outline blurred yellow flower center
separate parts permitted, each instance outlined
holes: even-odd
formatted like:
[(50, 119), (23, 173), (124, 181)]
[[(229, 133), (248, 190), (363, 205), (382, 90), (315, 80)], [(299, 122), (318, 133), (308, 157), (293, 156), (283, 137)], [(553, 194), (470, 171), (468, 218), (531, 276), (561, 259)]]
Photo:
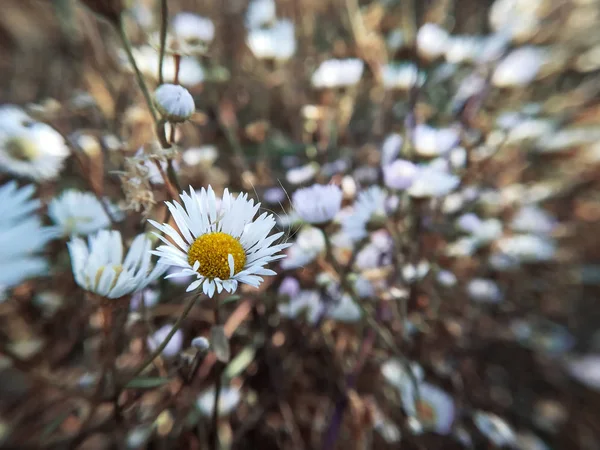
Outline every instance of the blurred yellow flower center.
[(215, 232), (205, 234), (197, 238), (190, 247), (188, 253), (188, 262), (192, 267), (197, 260), (200, 264), (197, 272), (203, 276), (209, 278), (230, 279), (230, 269), (228, 261), (228, 255), (232, 254), (234, 262), (234, 274), (238, 273), (244, 268), (246, 261), (246, 254), (240, 242), (230, 235), (222, 232)]
[(8, 154), (13, 158), (20, 161), (31, 161), (35, 159), (38, 155), (38, 150), (33, 143), (26, 139), (16, 137), (10, 139), (5, 143), (5, 147)]

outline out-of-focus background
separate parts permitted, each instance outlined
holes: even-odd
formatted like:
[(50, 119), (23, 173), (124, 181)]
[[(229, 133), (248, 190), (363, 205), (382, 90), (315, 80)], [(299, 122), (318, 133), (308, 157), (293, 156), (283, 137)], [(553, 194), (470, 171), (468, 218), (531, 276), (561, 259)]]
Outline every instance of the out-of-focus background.
[[(65, 189), (79, 189), (114, 202), (121, 218), (111, 225), (128, 239), (151, 230), (145, 219), (164, 220), (170, 193), (153, 161), (175, 174), (180, 186), (250, 193), (276, 220), (292, 247), (258, 291), (244, 288), (222, 305), (231, 356), (217, 371), (214, 345), (206, 355), (191, 350), (193, 337), (210, 337), (214, 306), (207, 299), (194, 307), (179, 329), (176, 342), (146, 371), (116, 392), (102, 362), (107, 323), (73, 279), (65, 231), (42, 249), (48, 271), (0, 288), (0, 444), (3, 448), (362, 449), (599, 449), (600, 445), (600, 4), (597, 0), (201, 0), (1, 0), (0, 9), (0, 105), (18, 105), (34, 120), (52, 125), (70, 149), (57, 175), (40, 179), (2, 165), (1, 183), (35, 184), (40, 220), (47, 226), (66, 226), (48, 213), (51, 202)], [(161, 278), (115, 310), (119, 352), (113, 356), (117, 373), (128, 374), (145, 359), (149, 337), (172, 325), (183, 311), (186, 285)], [(160, 30), (164, 18), (167, 46), (162, 63), (164, 82), (182, 84), (194, 97), (196, 112), (185, 122), (167, 130), (173, 151), (156, 151), (155, 126), (119, 34), (120, 23), (150, 93), (159, 85)], [(318, 227), (311, 227), (295, 217), (290, 199), (295, 191), (315, 183), (340, 185), (344, 205), (326, 231), (332, 235), (334, 261)], [(349, 239), (346, 219), (360, 209), (359, 195), (370, 187), (380, 188), (386, 198), (382, 216), (371, 215), (360, 239)], [(394, 165), (398, 160), (452, 177), (446, 187), (437, 175), (397, 187), (407, 174)], [(0, 153), (14, 157), (6, 139), (8, 112), (0, 111)], [(131, 166), (151, 162), (141, 189), (133, 189)], [(222, 379), (221, 416), (213, 418), (214, 385)], [(0, 244), (9, 235), (0, 220)], [(11, 261), (0, 260), (0, 269), (10, 270)]]

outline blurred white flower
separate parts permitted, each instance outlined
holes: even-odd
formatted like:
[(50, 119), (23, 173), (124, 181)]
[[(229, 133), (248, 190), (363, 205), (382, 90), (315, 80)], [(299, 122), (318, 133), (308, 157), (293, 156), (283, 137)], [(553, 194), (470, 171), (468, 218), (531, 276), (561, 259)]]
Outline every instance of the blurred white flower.
[[(134, 58), (141, 72), (147, 77), (156, 81), (158, 78), (159, 54), (157, 50), (149, 45), (147, 45), (132, 49)], [(186, 86), (193, 86), (201, 83), (204, 79), (204, 72), (201, 65), (196, 58), (188, 56), (184, 56), (180, 58), (179, 75), (179, 84)], [(165, 58), (163, 62), (163, 75), (165, 80), (174, 81), (176, 69), (174, 58)], [(131, 72), (133, 70), (123, 50), (119, 55), (122, 65)]]
[(199, 147), (193, 147), (183, 151), (182, 156), (183, 161), (186, 165), (191, 166), (200, 165), (204, 167), (211, 167), (218, 157), (218, 151), (216, 147), (211, 145), (206, 145)]
[(553, 240), (546, 237), (529, 234), (521, 234), (501, 238), (497, 242), (497, 246), (501, 252), (513, 259), (522, 262), (538, 262), (552, 260), (556, 253), (556, 246)]
[[(237, 407), (241, 399), (241, 394), (239, 388), (230, 386), (222, 386), (217, 409), (220, 417), (226, 416), (232, 413)], [(212, 417), (213, 409), (215, 398), (215, 392), (213, 387), (199, 395), (196, 404), (200, 412), (206, 417)]]
[(278, 295), (285, 296), (289, 296), (287, 297), (294, 298), (299, 293), (301, 289), (299, 281), (295, 277), (286, 276), (282, 281), (278, 289)]
[(444, 171), (425, 166), (420, 168), (413, 183), (408, 189), (408, 193), (413, 197), (419, 198), (434, 197), (441, 197), (447, 195), (457, 187), (460, 183), (459, 177), (448, 173)]
[(190, 192), (180, 193), (181, 203), (175, 201), (166, 203), (176, 223), (178, 230), (167, 224), (161, 224), (151, 220), (149, 222), (173, 241), (168, 240), (161, 235), (157, 235), (165, 243), (152, 252), (163, 259), (165, 263), (179, 267), (182, 273), (193, 275), (197, 278), (187, 288), (188, 292), (200, 287), (209, 298), (223, 290), (231, 293), (235, 292), (240, 282), (255, 287), (260, 285), (265, 275), (275, 275), (275, 272), (265, 267), (268, 263), (286, 257), (278, 252), (288, 247), (286, 243), (273, 245), (284, 233), (269, 234), (275, 225), (275, 220), (272, 215), (265, 213), (255, 218), (260, 207), (244, 193), (234, 197), (226, 188), (219, 203), (211, 185), (208, 189), (202, 188), (199, 193), (190, 188)]
[(442, 128), (438, 129), (424, 124), (420, 124), (415, 127), (413, 139), (416, 153), (421, 156), (432, 157), (446, 154), (459, 143), (460, 138), (458, 130), (453, 128)]
[(571, 375), (580, 382), (592, 389), (600, 391), (600, 354), (590, 354), (588, 355), (568, 358), (566, 362), (566, 368)]
[(286, 191), (282, 187), (277, 186), (266, 189), (263, 193), (263, 199), (266, 203), (273, 204), (279, 204), (285, 201), (287, 197)]
[(455, 411), (454, 402), (451, 396), (441, 389), (433, 385), (426, 382), (420, 382), (418, 386), (419, 400), (415, 402), (415, 390), (412, 383), (405, 383), (401, 390), (401, 397), (403, 406), (408, 416), (413, 417), (418, 420), (420, 427), (424, 430), (429, 430), (444, 435), (449, 434), (451, 430), (455, 415)]
[(275, 20), (276, 16), (276, 6), (274, 0), (252, 0), (249, 4), (246, 13), (246, 26), (251, 31), (255, 29), (269, 24)]
[(550, 234), (557, 227), (557, 220), (550, 214), (542, 208), (537, 205), (527, 205), (522, 207), (516, 212), (511, 221), (510, 224), (511, 229), (517, 232), (537, 234)]
[(438, 283), (442, 285), (442, 286), (449, 287), (455, 286), (457, 283), (457, 277), (451, 272), (447, 270), (440, 270), (437, 274), (437, 279)]
[(424, 73), (420, 72), (415, 64), (411, 63), (389, 63), (382, 66), (382, 74), (383, 84), (385, 88), (390, 89), (410, 90), (414, 86), (416, 85), (420, 87), (424, 84), (426, 77)]
[(492, 280), (483, 278), (475, 278), (468, 282), (466, 289), (468, 294), (471, 299), (477, 302), (488, 303), (497, 303), (502, 300), (502, 293), (496, 282)]
[(504, 144), (518, 144), (524, 142), (536, 141), (543, 136), (552, 134), (554, 130), (554, 124), (548, 119), (527, 119), (518, 122), (511, 128)]
[(152, 246), (150, 239), (144, 234), (138, 235), (133, 241), (125, 258), (123, 260), (123, 244), (120, 232), (116, 231), (100, 230), (97, 234), (89, 236), (87, 245), (82, 238), (73, 238), (68, 244), (75, 281), (81, 288), (107, 298), (119, 298), (145, 288), (150, 283), (158, 278), (168, 268), (159, 261), (153, 268), (150, 251)]
[(417, 166), (411, 162), (406, 160), (398, 159), (390, 164), (383, 166), (384, 183), (389, 189), (402, 190), (408, 189), (419, 175), (419, 170)]
[(407, 264), (403, 266), (401, 271), (404, 282), (411, 284), (424, 278), (428, 273), (430, 268), (430, 264), (424, 260), (415, 265), (413, 264)]
[(133, 294), (130, 303), (130, 310), (136, 310), (141, 309), (142, 304), (142, 300), (145, 308), (153, 308), (157, 304), (160, 299), (160, 291), (157, 289), (146, 288), (148, 289), (141, 290)]
[(540, 28), (542, 14), (542, 10), (545, 6), (544, 0), (496, 0), (492, 5), (489, 11), (489, 20), (491, 28), (495, 31), (501, 32), (509, 36), (514, 40), (518, 42), (523, 42), (534, 36)]
[(384, 166), (390, 165), (398, 156), (402, 148), (403, 142), (403, 138), (401, 134), (396, 133), (392, 133), (387, 135), (381, 146), (381, 165)]
[(295, 210), (301, 219), (309, 223), (316, 224), (323, 224), (332, 220), (341, 209), (342, 195), (342, 191), (338, 186), (332, 185), (322, 185), (316, 184), (310, 187), (299, 189), (292, 194), (292, 203)]
[(285, 270), (293, 269), (303, 267), (316, 259), (319, 255), (325, 251), (325, 239), (321, 230), (308, 226), (301, 229), (298, 233), (295, 241), (291, 247), (286, 251), (287, 257), (281, 261), (281, 267)]
[(373, 283), (366, 278), (362, 276), (358, 276), (354, 283), (354, 289), (359, 298), (366, 298), (373, 297), (376, 293), (374, 288)]
[(359, 193), (352, 213), (341, 221), (342, 231), (344, 233), (353, 240), (357, 241), (362, 239), (367, 236), (367, 226), (370, 221), (377, 218), (382, 218), (386, 217), (385, 202), (388, 194), (380, 186), (372, 186), (367, 189)]
[(500, 447), (513, 445), (515, 442), (516, 436), (513, 430), (508, 423), (496, 415), (480, 411), (476, 411), (473, 416), (473, 420), (476, 426), (482, 434), (488, 438), (494, 445)]
[(481, 37), (465, 35), (463, 36), (451, 36), (448, 41), (445, 51), (445, 57), (447, 62), (456, 64), (465, 63), (471, 63), (476, 61), (483, 47), (483, 41)]
[(518, 450), (550, 450), (550, 447), (540, 438), (531, 432), (527, 431), (517, 433), (516, 437), (515, 446)]
[(537, 47), (527, 46), (514, 50), (501, 60), (496, 67), (492, 76), (492, 84), (499, 87), (525, 86), (534, 80), (544, 62), (546, 56), (545, 51)]
[(0, 186), (0, 249), (0, 301), (2, 301), (7, 289), (17, 285), (29, 278), (48, 274), (48, 265), (46, 259), (40, 254), (47, 242), (58, 236), (60, 232), (54, 228), (43, 227), (40, 219), (34, 214), (40, 205), (39, 201), (32, 198), (36, 187), (29, 185), (19, 188), (14, 180)]
[(284, 61), (292, 57), (296, 50), (296, 46), (294, 24), (286, 18), (275, 22), (270, 28), (262, 28), (252, 29), (247, 36), (247, 42), (250, 49), (257, 58)]
[[(88, 235), (101, 229), (110, 227), (111, 223), (110, 219), (100, 201), (95, 195), (89, 192), (82, 192), (75, 190), (65, 190), (60, 196), (53, 199), (48, 206), (48, 215), (56, 225), (60, 227), (64, 236), (77, 235)], [(119, 220), (123, 218), (123, 214), (121, 210), (115, 206), (107, 202), (106, 206), (109, 210), (114, 218)]]
[(190, 44), (200, 41), (207, 42), (211, 42), (214, 38), (215, 28), (213, 22), (209, 19), (193, 13), (187, 12), (180, 12), (174, 16), (172, 23), (173, 32), (177, 35), (178, 38), (183, 40)]
[(324, 307), (319, 292), (314, 290), (302, 290), (295, 297), (291, 298), (288, 303), (283, 303), (278, 306), (279, 312), (283, 317), (294, 318), (305, 316), (309, 324), (315, 324), (322, 314)]
[(364, 65), (363, 61), (359, 59), (350, 58), (348, 59), (332, 59), (324, 61), (313, 74), (312, 79), (312, 85), (316, 88), (332, 88), (352, 86), (359, 82), (364, 69)]
[[(174, 357), (181, 351), (183, 343), (183, 333), (181, 329), (177, 329), (174, 335), (170, 339), (166, 346), (161, 353), (163, 357)], [(150, 336), (147, 339), (148, 348), (153, 352), (158, 348), (171, 332), (173, 328), (173, 325), (168, 324), (161, 327)]]
[(207, 351), (210, 347), (210, 342), (206, 337), (202, 336), (197, 336), (191, 340), (191, 346), (201, 351)]
[(386, 41), (387, 45), (392, 52), (394, 52), (406, 45), (406, 40), (402, 29), (396, 28), (391, 31), (387, 37)]
[[(165, 45), (165, 51), (167, 55), (194, 56), (205, 54), (208, 46), (214, 38), (215, 28), (213, 22), (209, 19), (193, 13), (187, 12), (180, 12), (174, 16), (171, 26), (171, 30), (167, 35)], [(155, 33), (150, 36), (150, 41), (157, 50), (160, 49), (160, 33)]]
[(427, 59), (434, 59), (444, 54), (449, 42), (449, 36), (448, 32), (437, 24), (430, 23), (426, 23), (420, 27), (418, 31), (416, 41), (417, 51), (419, 55)]
[(550, 134), (541, 136), (536, 145), (535, 151), (546, 153), (552, 153), (572, 149), (572, 148), (592, 144), (600, 140), (600, 129), (596, 126), (588, 126), (586, 127), (575, 127), (563, 129)]
[(159, 112), (167, 121), (175, 123), (183, 122), (189, 119), (195, 110), (195, 104), (193, 98), (187, 89), (182, 86), (168, 83), (159, 86), (154, 93), (154, 102)]
[(0, 106), (0, 171), (7, 173), (40, 181), (51, 180), (58, 176), (63, 167), (64, 160), (69, 156), (70, 152), (62, 136), (54, 129), (48, 125), (34, 120), (18, 107), (11, 105)]
[(381, 367), (381, 372), (386, 381), (398, 389), (403, 390), (405, 386), (411, 384), (412, 382), (410, 374), (411, 371), (416, 382), (421, 382), (424, 377), (424, 370), (418, 363), (414, 362), (409, 363), (410, 368), (410, 373), (406, 364), (400, 360), (395, 358), (392, 358), (383, 363)]
[(319, 170), (318, 164), (314, 163), (309, 163), (303, 166), (293, 168), (287, 171), (286, 175), (286, 179), (290, 184), (296, 185), (303, 184), (311, 180), (315, 177)]
[(350, 295), (345, 294), (340, 297), (340, 299), (332, 305), (328, 305), (326, 312), (326, 316), (331, 319), (342, 322), (357, 322), (362, 316), (362, 311), (358, 305), (353, 301)]
[(479, 247), (479, 243), (477, 239), (472, 236), (467, 236), (458, 239), (452, 242), (447, 244), (445, 251), (446, 255), (450, 257), (461, 257), (472, 256), (476, 252)]
[(462, 231), (469, 233), (474, 233), (477, 228), (481, 225), (481, 220), (476, 214), (472, 213), (465, 213), (458, 217), (456, 224), (458, 228)]

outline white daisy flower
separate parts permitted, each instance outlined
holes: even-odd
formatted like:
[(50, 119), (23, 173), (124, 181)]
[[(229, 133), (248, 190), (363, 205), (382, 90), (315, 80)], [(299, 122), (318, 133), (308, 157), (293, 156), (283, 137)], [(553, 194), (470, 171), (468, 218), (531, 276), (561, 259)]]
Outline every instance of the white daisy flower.
[(197, 192), (190, 187), (190, 193), (184, 192), (180, 195), (183, 205), (176, 202), (166, 202), (179, 230), (175, 230), (171, 225), (149, 221), (174, 242), (169, 242), (165, 237), (157, 235), (165, 243), (152, 252), (164, 259), (165, 263), (181, 268), (181, 273), (193, 275), (197, 278), (187, 288), (188, 292), (201, 287), (204, 294), (210, 297), (224, 290), (231, 293), (236, 290), (239, 282), (258, 287), (263, 280), (262, 275), (275, 275), (274, 271), (264, 268), (268, 263), (286, 257), (277, 253), (291, 244), (271, 245), (282, 236), (282, 232), (268, 236), (276, 223), (272, 215), (264, 213), (255, 219), (260, 206), (248, 198), (247, 194), (239, 194), (236, 199), (226, 188), (219, 206), (213, 190), (210, 186)]
[(353, 212), (342, 220), (342, 230), (347, 236), (356, 241), (360, 240), (367, 236), (367, 226), (370, 221), (377, 218), (382, 218), (386, 216), (385, 204), (387, 196), (385, 190), (378, 186), (373, 186), (359, 193), (358, 197), (355, 203)]
[(0, 249), (0, 298), (3, 298), (2, 292), (21, 283), (29, 278), (43, 275), (48, 272), (48, 265), (45, 259), (39, 254), (48, 241), (58, 236), (56, 228), (43, 227), (40, 218), (32, 214), (40, 205), (39, 200), (31, 199), (36, 188), (32, 185), (19, 188), (14, 180), (0, 187)]
[(212, 166), (217, 159), (219, 155), (218, 149), (215, 146), (209, 145), (198, 147), (193, 147), (186, 150), (182, 153), (182, 157), (183, 161), (186, 165), (191, 166), (199, 165), (203, 167), (208, 168)]
[(418, 421), (419, 429), (426, 430), (430, 430), (443, 435), (449, 434), (451, 430), (455, 415), (455, 411), (454, 402), (451, 396), (437, 386), (424, 382), (420, 382), (418, 388), (419, 396), (419, 400), (415, 402), (415, 390), (412, 382), (408, 382), (403, 384), (401, 391), (401, 396), (403, 407), (409, 417), (413, 417)]
[(56, 178), (62, 169), (64, 161), (68, 156), (70, 152), (62, 136), (50, 126), (44, 123), (37, 122), (14, 106), (9, 105), (0, 108), (0, 171), (37, 180), (48, 180)]
[(362, 60), (353, 58), (347, 59), (332, 59), (324, 61), (313, 74), (312, 79), (312, 85), (316, 88), (334, 88), (351, 86), (357, 84), (362, 76), (364, 68), (364, 64)]
[(247, 37), (247, 42), (250, 49), (257, 58), (284, 61), (290, 59), (296, 51), (296, 46), (294, 26), (292, 22), (284, 19), (276, 22), (269, 28), (257, 28), (250, 31)]
[(133, 241), (125, 258), (123, 258), (123, 245), (120, 232), (116, 231), (100, 230), (97, 234), (90, 236), (87, 243), (81, 238), (73, 238), (68, 244), (75, 281), (81, 288), (107, 298), (116, 299), (143, 289), (150, 283), (155, 280), (166, 270), (167, 266), (159, 262), (152, 268), (151, 256), (150, 252), (152, 244), (149, 238), (143, 234), (137, 236)]
[(509, 446), (515, 444), (516, 436), (513, 430), (508, 423), (496, 415), (480, 411), (476, 411), (473, 417), (474, 422), (479, 431), (494, 443), (497, 447)]
[[(234, 411), (241, 399), (241, 394), (239, 388), (233, 387), (222, 386), (217, 409), (218, 409), (218, 415), (221, 417), (228, 415)], [(215, 398), (215, 394), (214, 387), (202, 393), (198, 398), (196, 402), (197, 407), (204, 416), (209, 417), (212, 415)]]
[(464, 36), (456, 36), (450, 37), (445, 53), (446, 62), (456, 64), (473, 62), (476, 61), (478, 56), (481, 52), (484, 45), (483, 43), (483, 39), (477, 36), (462, 35)]
[(287, 171), (286, 176), (286, 180), (290, 183), (296, 185), (302, 184), (307, 182), (314, 178), (318, 172), (319, 168), (318, 164), (314, 163), (308, 163), (308, 164), (298, 167), (293, 168)]
[(331, 221), (340, 210), (343, 194), (340, 188), (334, 185), (322, 185), (316, 184), (310, 187), (297, 190), (292, 197), (292, 203), (295, 210), (303, 221), (314, 224), (323, 224)]
[(159, 113), (168, 121), (174, 123), (184, 122), (189, 119), (195, 110), (195, 105), (194, 100), (189, 91), (184, 87), (179, 85), (166, 83), (159, 86), (154, 93), (154, 102)]
[[(61, 228), (64, 236), (77, 235), (89, 235), (101, 229), (110, 227), (111, 222), (105, 210), (96, 196), (89, 192), (82, 192), (75, 190), (66, 190), (58, 197), (53, 199), (48, 206), (48, 215), (56, 225)], [(123, 217), (122, 212), (115, 206), (111, 205), (107, 205), (113, 217), (120, 219)]]

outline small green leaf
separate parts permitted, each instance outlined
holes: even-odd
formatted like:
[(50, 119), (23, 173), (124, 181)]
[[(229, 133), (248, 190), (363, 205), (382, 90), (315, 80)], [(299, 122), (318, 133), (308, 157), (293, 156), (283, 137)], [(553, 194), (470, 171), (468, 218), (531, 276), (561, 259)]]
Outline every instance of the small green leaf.
[(211, 328), (211, 337), (210, 341), (211, 345), (211, 348), (214, 352), (218, 360), (224, 363), (228, 362), (230, 358), (230, 350), (229, 341), (225, 333), (224, 327), (220, 325), (216, 325)]
[(221, 306), (222, 305), (234, 302), (239, 300), (242, 297), (239, 295), (233, 295), (229, 296), (221, 301)]
[(132, 380), (125, 386), (128, 388), (152, 388), (164, 385), (170, 381), (170, 379), (165, 377), (140, 377)]
[(247, 346), (235, 357), (227, 367), (226, 371), (224, 372), (224, 376), (229, 379), (233, 378), (241, 373), (251, 364), (254, 359), (256, 351), (253, 346)]

